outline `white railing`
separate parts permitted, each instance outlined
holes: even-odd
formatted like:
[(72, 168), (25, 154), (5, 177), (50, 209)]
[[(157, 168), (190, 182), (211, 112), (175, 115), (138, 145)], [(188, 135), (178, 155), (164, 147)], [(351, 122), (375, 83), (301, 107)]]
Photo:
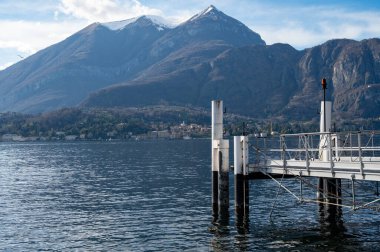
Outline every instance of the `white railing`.
[(354, 132), (320, 132), (292, 134), (282, 134), (278, 139), (274, 138), (260, 139), (264, 142), (255, 146), (255, 141), (252, 141), (255, 153), (254, 158), (253, 167), (269, 168), (271, 167), (285, 170), (290, 169), (308, 172), (322, 169), (324, 173), (329, 172), (333, 178), (336, 172), (351, 174), (352, 175), (359, 174), (364, 180), (367, 173), (376, 174), (380, 177), (380, 131), (356, 131)]
[(370, 161), (379, 161), (380, 155), (380, 131), (359, 131), (355, 132), (328, 132), (324, 133), (316, 132), (312, 133), (284, 134), (280, 135), (279, 144), (279, 148), (275, 148), (272, 142), (270, 147), (267, 140), (265, 151), (267, 156), (271, 156), (271, 153), (281, 153), (281, 159), (291, 159), (300, 160), (317, 159), (322, 160), (322, 156), (324, 152), (329, 153), (328, 157), (333, 161), (340, 161), (343, 157), (346, 161), (348, 157), (351, 162)]

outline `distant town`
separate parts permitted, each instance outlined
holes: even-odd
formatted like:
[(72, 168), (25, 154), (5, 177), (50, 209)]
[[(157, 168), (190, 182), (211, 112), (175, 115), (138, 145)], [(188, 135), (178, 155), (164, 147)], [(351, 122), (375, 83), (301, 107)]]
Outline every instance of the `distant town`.
[[(20, 142), (31, 141), (102, 141), (175, 139), (209, 138), (211, 134), (211, 125), (210, 111), (199, 108), (168, 106), (154, 106), (152, 107), (113, 109), (95, 109), (67, 108), (43, 114), (31, 115), (9, 112), (0, 114), (0, 140)], [(259, 137), (275, 135), (283, 133), (312, 132), (318, 131), (318, 120), (304, 121), (288, 121), (256, 119), (239, 115), (225, 113), (225, 137), (244, 134)], [(334, 124), (335, 129), (339, 131), (366, 129), (373, 129), (380, 126), (380, 117), (379, 119), (363, 120), (356, 122), (352, 121)]]
[[(117, 129), (122, 129), (127, 125), (124, 123), (120, 123), (116, 125), (116, 129), (109, 131), (105, 133), (106, 138), (102, 137), (95, 137), (93, 133), (89, 132), (90, 133), (71, 134), (70, 132), (60, 131), (54, 131), (48, 136), (24, 136), (17, 134), (4, 134), (0, 137), (2, 141), (13, 141), (17, 142), (32, 141), (53, 141), (64, 140), (68, 141), (83, 140), (105, 140), (109, 141), (116, 140), (142, 140), (165, 139), (183, 139), (200, 138), (209, 137), (211, 133), (211, 128), (208, 126), (195, 124), (191, 124), (187, 125), (184, 121), (180, 125), (168, 126), (168, 129), (147, 131), (149, 132), (135, 135), (131, 130), (125, 134), (120, 134), (120, 131)], [(160, 125), (164, 127), (164, 124)]]

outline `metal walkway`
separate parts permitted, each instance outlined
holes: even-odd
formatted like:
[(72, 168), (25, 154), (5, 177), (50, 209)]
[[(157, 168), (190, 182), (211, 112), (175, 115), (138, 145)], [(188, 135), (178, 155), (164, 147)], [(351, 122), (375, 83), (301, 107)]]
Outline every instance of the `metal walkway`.
[(290, 134), (284, 134), (277, 138), (264, 138), (260, 139), (262, 143), (253, 146), (255, 155), (253, 164), (249, 164), (249, 172), (261, 172), (267, 174), (283, 174), (288, 175), (352, 179), (359, 180), (380, 181), (380, 131), (356, 131), (358, 132), (312, 133)]

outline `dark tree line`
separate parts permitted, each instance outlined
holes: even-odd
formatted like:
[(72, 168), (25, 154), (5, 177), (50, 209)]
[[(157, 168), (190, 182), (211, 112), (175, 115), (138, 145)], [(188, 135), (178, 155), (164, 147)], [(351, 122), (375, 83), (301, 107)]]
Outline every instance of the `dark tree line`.
[(184, 121), (189, 122), (203, 124), (207, 124), (210, 119), (206, 111), (175, 107), (174, 108), (154, 107), (149, 108), (109, 109), (94, 109), (66, 108), (55, 111), (37, 115), (28, 115), (10, 112), (0, 114), (0, 135), (9, 134), (14, 134), (26, 137), (39, 137), (52, 138), (63, 137), (69, 135), (84, 135), (86, 139), (107, 139), (111, 137), (121, 139), (129, 138), (133, 135), (147, 134), (149, 131), (166, 129), (173, 125), (177, 125)]
[[(14, 134), (26, 137), (42, 137), (48, 139), (62, 138), (68, 135), (85, 136), (85, 139), (106, 139), (110, 138), (125, 139), (135, 135), (145, 134), (151, 131), (168, 129), (172, 126), (178, 125), (183, 122), (188, 124), (193, 123), (205, 126), (210, 126), (211, 122), (210, 111), (202, 109), (196, 108), (160, 106), (155, 107), (108, 109), (96, 109), (66, 108), (55, 111), (37, 115), (29, 115), (9, 112), (0, 114), (0, 136), (6, 134)], [(317, 119), (310, 121), (282, 121), (274, 119), (256, 119), (230, 114), (226, 114), (225, 119), (225, 131), (232, 135), (251, 134), (261, 132), (266, 132), (269, 134), (273, 131), (280, 133), (319, 132), (319, 123)], [(336, 131), (341, 131), (367, 129), (380, 129), (380, 119), (362, 119), (357, 121), (346, 121), (344, 120), (336, 122), (335, 127)]]

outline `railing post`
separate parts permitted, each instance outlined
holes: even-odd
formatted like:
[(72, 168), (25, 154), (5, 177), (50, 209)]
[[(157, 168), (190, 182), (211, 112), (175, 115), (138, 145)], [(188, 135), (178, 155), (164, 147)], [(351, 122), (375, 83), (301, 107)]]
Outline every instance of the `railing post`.
[(286, 170), (286, 155), (285, 140), (285, 136), (281, 136), (281, 141), (282, 155), (283, 165), (283, 169)]
[(334, 176), (334, 172), (333, 167), (334, 169), (334, 164), (332, 156), (332, 139), (331, 132), (328, 136), (328, 145), (329, 151), (328, 155), (330, 163), (330, 169), (333, 176)]
[(309, 136), (307, 135), (305, 135), (305, 153), (306, 165), (306, 169), (308, 173), (309, 174), (310, 174), (309, 165), (310, 165), (308, 148), (309, 138)]
[(335, 150), (335, 160), (338, 161), (340, 160), (340, 156), (339, 149), (341, 147), (340, 145), (340, 141), (341, 137), (340, 135), (336, 133), (335, 136), (335, 140), (334, 144)]
[(375, 137), (373, 130), (371, 133), (371, 139), (372, 151), (373, 157), (375, 157), (374, 142), (374, 135)]
[(352, 163), (353, 161), (353, 147), (352, 138), (352, 134), (350, 131), (349, 135), (350, 141), (350, 153), (351, 157), (350, 155), (351, 161)]
[(358, 153), (360, 165), (360, 171), (362, 176), (364, 176), (363, 166), (362, 155), (361, 139), (361, 132), (358, 132)]
[(303, 184), (302, 175), (302, 171), (299, 172), (300, 180), (300, 200), (302, 203), (303, 199)]
[(355, 203), (355, 189), (354, 176), (351, 177), (352, 193), (352, 198), (353, 210), (357, 209), (356, 208)]

